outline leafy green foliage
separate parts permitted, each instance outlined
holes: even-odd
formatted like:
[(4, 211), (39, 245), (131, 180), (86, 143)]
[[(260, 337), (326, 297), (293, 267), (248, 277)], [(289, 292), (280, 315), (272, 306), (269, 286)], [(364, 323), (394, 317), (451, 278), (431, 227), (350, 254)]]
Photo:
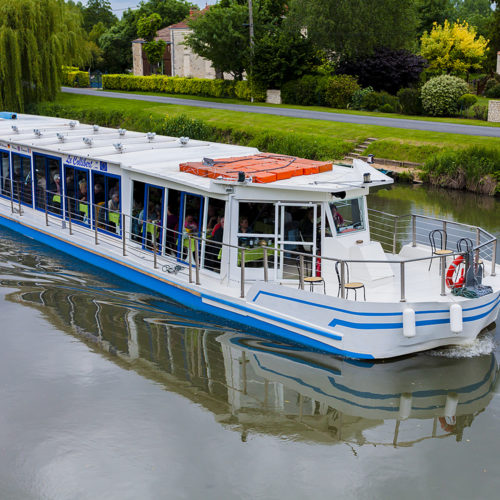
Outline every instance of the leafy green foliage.
[(485, 96), (491, 98), (500, 98), (500, 83), (496, 83), (495, 85), (491, 86), (490, 87), (485, 93)]
[(400, 103), (401, 109), (404, 114), (413, 115), (419, 115), (423, 113), (422, 101), (419, 89), (413, 88), (400, 89), (400, 90), (397, 94)]
[(67, 86), (73, 87), (86, 88), (90, 87), (89, 73), (85, 71), (81, 71), (77, 68), (71, 67), (62, 67), (62, 85)]
[(472, 112), (471, 114), (474, 119), (482, 120), (486, 121), (488, 116), (488, 107), (489, 106), (477, 104), (479, 105), (474, 105), (472, 108)]
[(373, 87), (369, 86), (368, 87), (362, 88), (358, 90), (353, 94), (350, 107), (353, 109), (359, 110), (363, 108), (363, 103), (369, 93), (370, 94), (374, 92), (374, 91)]
[(325, 99), (328, 106), (335, 108), (347, 108), (353, 96), (360, 88), (359, 84), (357, 82), (356, 78), (350, 75), (338, 75), (329, 78), (326, 88)]
[(467, 109), (469, 108), (477, 102), (477, 97), (474, 95), (469, 93), (463, 95), (459, 98), (457, 103), (459, 108), (462, 109)]
[(466, 82), (460, 78), (448, 75), (442, 75), (430, 79), (422, 88), (421, 94), (423, 107), (426, 113), (435, 116), (451, 116), (457, 114), (458, 110), (458, 101), (461, 96), (468, 92), (468, 86)]
[(101, 23), (107, 28), (110, 27), (118, 21), (117, 17), (113, 14), (110, 1), (108, 0), (87, 0), (86, 6), (82, 8), (83, 20), (83, 27), (88, 34), (96, 24)]
[(392, 49), (412, 48), (414, 44), (417, 18), (414, 0), (292, 0), (289, 4), (289, 20), (301, 28), (307, 28), (307, 34), (315, 45), (331, 54), (341, 55), (349, 58), (366, 56), (372, 53), (374, 48), (382, 46)]
[(161, 92), (171, 94), (178, 94), (195, 95), (209, 97), (236, 97), (242, 99), (249, 100), (253, 96), (256, 101), (265, 101), (266, 97), (266, 89), (258, 84), (247, 81), (236, 81), (230, 80), (169, 77), (161, 75), (145, 76), (138, 76), (122, 74), (115, 74), (111, 75), (103, 75), (103, 88), (111, 90), (143, 91), (150, 92)]
[(54, 99), (61, 83), (61, 67), (65, 64), (82, 64), (88, 55), (85, 44), (84, 33), (81, 27), (81, 19), (79, 11), (62, 0), (18, 0), (14, 2), (7, 0), (0, 0), (0, 108), (15, 111), (23, 111), (26, 104), (46, 99)]
[(193, 31), (185, 37), (185, 44), (191, 48), (198, 55), (211, 61), (214, 67), (219, 71), (231, 74), (237, 80), (242, 80), (244, 71), (248, 68), (249, 54), (249, 41), (248, 28), (244, 25), (248, 24), (248, 8), (242, 5), (232, 4), (226, 8), (215, 6), (208, 10), (203, 16), (199, 16), (191, 20), (189, 24)]
[(282, 102), (286, 104), (309, 105), (313, 105), (322, 106), (326, 105), (325, 95), (329, 77), (325, 76), (306, 75), (299, 79), (290, 81), (282, 85), (281, 92)]
[(152, 41), (154, 38), (158, 29), (160, 28), (162, 21), (160, 14), (154, 13), (150, 15), (142, 17), (138, 20), (137, 25), (137, 32), (138, 36), (148, 41)]
[(362, 101), (362, 109), (365, 109), (369, 111), (373, 111), (377, 110), (383, 112), (395, 113), (395, 112), (399, 111), (399, 101), (397, 97), (390, 94), (386, 92), (370, 92), (365, 95)]
[(442, 25), (446, 19), (456, 19), (454, 1), (452, 0), (415, 0), (418, 18), (417, 32), (419, 37), (421, 37), (425, 31), (429, 32), (432, 30), (434, 23)]

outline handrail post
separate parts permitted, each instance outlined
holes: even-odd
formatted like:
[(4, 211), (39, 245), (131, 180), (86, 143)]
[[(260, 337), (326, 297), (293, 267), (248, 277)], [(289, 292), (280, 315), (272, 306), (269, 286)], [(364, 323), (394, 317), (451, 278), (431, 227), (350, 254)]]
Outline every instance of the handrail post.
[(401, 297), (400, 302), (406, 302), (405, 293), (405, 263), (403, 260), (400, 264), (400, 279), (401, 293)]
[(393, 243), (393, 247), (392, 252), (394, 256), (396, 254), (396, 250), (397, 232), (397, 223), (398, 219), (397, 216), (394, 220), (394, 226)]
[(98, 219), (96, 211), (96, 207), (94, 205), (94, 215), (95, 213), (94, 221), (95, 239), (95, 245), (98, 245), (98, 222), (97, 218)]
[(492, 265), (491, 276), (496, 276), (496, 265), (497, 245), (497, 241), (496, 237), (493, 243), (492, 258)]
[(263, 257), (264, 261), (264, 281), (267, 282), (268, 282), (268, 256), (267, 247), (264, 247), (263, 249), (264, 253)]
[(12, 180), (11, 182), (10, 188), (10, 192), (11, 210), (11, 214), (15, 213), (14, 212), (13, 195), (13, 189)]
[(412, 247), (416, 247), (416, 215), (412, 214)]
[(68, 197), (66, 197), (66, 203), (68, 207), (68, 224), (69, 234), (73, 236), (72, 227), (71, 208), (70, 204), (68, 202)]
[(341, 261), (341, 284), (340, 282), (341, 290), (341, 298), (344, 299), (345, 297), (345, 261)]
[(241, 247), (241, 258), (240, 262), (241, 276), (241, 298), (245, 298), (245, 249)]
[(199, 250), (199, 241), (201, 240), (195, 239), (195, 281), (196, 285), (200, 285), (200, 275), (199, 271), (200, 267)]
[(44, 196), (45, 201), (44, 205), (45, 213), (45, 222), (46, 226), (49, 226), (48, 212), (47, 203), (47, 197), (45, 192), (45, 198)]
[(19, 216), (23, 216), (22, 215), (21, 198), (19, 184), (18, 185), (18, 190), (17, 188), (18, 196), (18, 208)]
[(122, 214), (122, 252), (123, 256), (126, 256), (126, 234), (125, 236), (126, 231), (125, 230), (126, 216), (123, 212)]
[(301, 254), (299, 257), (299, 286), (301, 290), (304, 290), (304, 255)]
[(153, 261), (154, 269), (157, 269), (157, 249), (156, 232), (156, 228), (157, 230), (156, 224), (153, 223)]
[(191, 283), (193, 282), (192, 275), (192, 261), (191, 242), (191, 235), (189, 232), (188, 237), (188, 259), (189, 279), (189, 283)]
[[(479, 247), (480, 245), (480, 229), (478, 226), (476, 229), (476, 247)], [(479, 248), (477, 248), (475, 254), (475, 261), (476, 267), (479, 263), (480, 252)]]
[(441, 275), (441, 296), (446, 296), (445, 284), (446, 274), (446, 269), (445, 271), (446, 263), (446, 258), (447, 257), (444, 256), (440, 257), (441, 264), (440, 266), (442, 270)]

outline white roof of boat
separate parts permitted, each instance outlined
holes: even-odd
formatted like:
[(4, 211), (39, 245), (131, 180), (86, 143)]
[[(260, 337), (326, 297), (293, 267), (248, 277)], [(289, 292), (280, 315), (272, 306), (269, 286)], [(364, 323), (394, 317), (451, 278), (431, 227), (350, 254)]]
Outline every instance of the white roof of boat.
[[(180, 138), (82, 124), (75, 120), (22, 114), (18, 114), (16, 120), (0, 118), (0, 140), (18, 145), (48, 152), (54, 155), (71, 155), (120, 165), (123, 169), (184, 184), (192, 185), (209, 190), (212, 182), (235, 183), (235, 181), (215, 180), (180, 171), (179, 164), (186, 162), (199, 162), (206, 158), (217, 159), (256, 155), (259, 149), (248, 147), (189, 139), (186, 144)], [(363, 174), (370, 172), (372, 185), (389, 184), (393, 180), (360, 160), (355, 160), (353, 167), (334, 165), (332, 170), (317, 174), (298, 176), (265, 184), (250, 183), (251, 186), (266, 189), (278, 189), (332, 192), (342, 190), (358, 189), (363, 183)]]

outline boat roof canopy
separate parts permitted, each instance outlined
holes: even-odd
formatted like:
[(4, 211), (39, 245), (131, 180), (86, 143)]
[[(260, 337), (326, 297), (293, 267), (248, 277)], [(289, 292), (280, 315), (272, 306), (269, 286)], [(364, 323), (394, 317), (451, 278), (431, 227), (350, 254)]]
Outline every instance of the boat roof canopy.
[(360, 160), (354, 160), (352, 167), (333, 164), (327, 161), (313, 161), (290, 156), (260, 152), (255, 148), (166, 136), (82, 124), (75, 120), (22, 114), (18, 114), (16, 119), (5, 119), (0, 116), (0, 147), (15, 144), (56, 156), (76, 156), (114, 164), (125, 170), (201, 188), (209, 191), (221, 184), (237, 185), (242, 188), (249, 185), (263, 189), (281, 189), (299, 191), (318, 191), (335, 193), (391, 183), (392, 179)]

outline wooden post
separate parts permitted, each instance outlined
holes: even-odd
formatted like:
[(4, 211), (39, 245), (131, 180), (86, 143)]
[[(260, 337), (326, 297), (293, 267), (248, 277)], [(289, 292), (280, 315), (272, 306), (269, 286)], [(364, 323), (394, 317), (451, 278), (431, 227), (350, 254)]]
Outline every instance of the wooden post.
[(412, 247), (416, 247), (416, 216), (414, 215), (412, 215)]
[(199, 251), (199, 240), (195, 239), (195, 281), (196, 285), (200, 285), (200, 277), (199, 270), (200, 266)]
[(241, 270), (241, 298), (245, 298), (245, 249), (243, 248), (242, 247), (241, 252), (240, 268)]
[(345, 262), (343, 261), (341, 261), (341, 298), (344, 299), (345, 297)]
[(188, 234), (188, 258), (189, 278), (189, 283), (191, 283), (193, 282), (192, 275), (192, 261), (191, 242), (191, 234)]
[(156, 231), (156, 226), (153, 222), (153, 259), (154, 269), (157, 269), (157, 250)]
[(304, 290), (304, 255), (301, 254), (299, 257), (299, 288), (302, 290)]
[(125, 232), (126, 234), (125, 227), (126, 218), (125, 214), (122, 214), (122, 252), (123, 256), (126, 256), (126, 241)]
[(265, 247), (263, 248), (264, 254), (263, 256), (264, 260), (264, 281), (267, 282), (268, 282), (268, 256), (267, 247)]
[(404, 302), (406, 301), (405, 296), (405, 264), (403, 260), (400, 264), (400, 279), (401, 293), (401, 297), (400, 302)]

